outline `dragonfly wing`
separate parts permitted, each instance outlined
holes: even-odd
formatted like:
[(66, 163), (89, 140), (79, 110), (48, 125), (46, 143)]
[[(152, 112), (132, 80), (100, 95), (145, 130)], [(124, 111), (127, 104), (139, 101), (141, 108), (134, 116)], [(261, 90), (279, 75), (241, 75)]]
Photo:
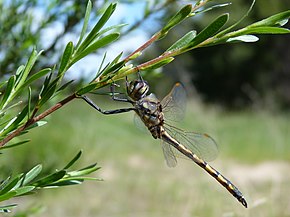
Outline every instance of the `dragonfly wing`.
[(162, 148), (165, 159), (168, 166), (169, 167), (175, 167), (177, 163), (177, 161), (171, 148), (171, 146), (167, 143), (166, 142), (162, 141)]
[(175, 85), (167, 96), (166, 95), (162, 101), (161, 100), (162, 110), (166, 119), (172, 121), (179, 121), (183, 119), (185, 114), (186, 102), (186, 92), (182, 84), (180, 83), (176, 83)]
[(165, 128), (167, 132), (181, 144), (185, 146), (195, 154), (199, 157), (206, 161), (211, 161), (215, 159), (217, 157), (218, 153), (218, 146), (214, 139), (207, 134), (192, 132), (187, 132), (172, 126), (166, 125), (166, 127)]

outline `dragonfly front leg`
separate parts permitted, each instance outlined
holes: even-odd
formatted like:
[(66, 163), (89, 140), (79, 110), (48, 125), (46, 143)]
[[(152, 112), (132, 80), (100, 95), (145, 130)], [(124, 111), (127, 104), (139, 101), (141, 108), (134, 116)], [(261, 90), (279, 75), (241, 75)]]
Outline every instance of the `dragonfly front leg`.
[(133, 111), (136, 109), (134, 108), (124, 108), (113, 110), (103, 110), (98, 106), (90, 99), (86, 96), (84, 95), (79, 97), (81, 98), (91, 106), (95, 109), (101, 113), (106, 115), (113, 114), (123, 113), (131, 111)]
[(115, 86), (119, 87), (120, 86), (114, 83), (110, 86), (110, 91), (112, 95), (112, 99), (116, 101), (127, 102), (133, 103), (131, 102), (132, 101), (127, 98), (122, 98), (116, 97), (115, 92)]

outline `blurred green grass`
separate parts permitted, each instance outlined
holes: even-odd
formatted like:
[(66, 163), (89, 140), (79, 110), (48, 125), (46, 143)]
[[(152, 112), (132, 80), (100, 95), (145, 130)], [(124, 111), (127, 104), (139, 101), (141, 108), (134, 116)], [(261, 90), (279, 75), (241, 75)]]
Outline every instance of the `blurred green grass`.
[[(161, 149), (158, 141), (153, 139), (149, 133), (143, 133), (133, 124), (133, 113), (104, 116), (79, 100), (70, 104), (58, 111), (48, 118), (48, 124), (24, 136), (31, 139), (31, 143), (7, 151), (0, 157), (1, 165), (8, 165), (1, 171), (28, 169), (41, 161), (48, 170), (63, 166), (80, 148), (85, 152), (79, 164), (84, 166), (96, 161), (103, 168), (95, 175), (105, 180), (101, 182), (87, 182), (75, 188), (71, 187), (61, 190), (49, 190), (29, 199), (25, 199), (28, 207), (36, 202), (47, 205), (49, 211), (45, 211), (39, 216), (177, 216), (290, 216), (289, 202), (290, 188), (288, 184), (290, 179), (285, 171), (289, 170), (289, 148), (290, 134), (289, 114), (273, 114), (263, 111), (226, 112), (217, 108), (203, 106), (189, 101), (187, 115), (184, 122), (177, 125), (182, 128), (199, 132), (206, 132), (216, 139), (219, 145), (220, 153), (218, 159), (211, 164), (232, 181), (244, 193), (250, 208), (245, 210), (227, 191), (195, 164), (187, 160), (179, 159), (179, 165), (173, 169), (166, 168)], [(100, 106), (105, 109), (114, 109), (118, 107), (126, 107), (128, 104), (105, 101), (100, 97), (94, 101), (101, 102)]]

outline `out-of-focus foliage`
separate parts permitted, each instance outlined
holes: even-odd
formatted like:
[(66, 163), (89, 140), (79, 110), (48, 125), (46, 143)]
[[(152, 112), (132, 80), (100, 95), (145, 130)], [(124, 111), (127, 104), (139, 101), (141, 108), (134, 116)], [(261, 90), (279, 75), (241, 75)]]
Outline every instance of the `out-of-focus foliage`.
[[(290, 107), (290, 35), (272, 35), (270, 34), (261, 36), (259, 41), (253, 44), (244, 43), (232, 45), (210, 47), (202, 49), (197, 49), (191, 52), (185, 54), (174, 62), (164, 70), (167, 75), (171, 75), (174, 80), (180, 80), (187, 85), (188, 90), (195, 90), (204, 101), (233, 108), (242, 108), (250, 106), (273, 109), (285, 109)], [(189, 20), (182, 25), (177, 27), (174, 33), (170, 34), (167, 41), (163, 41), (157, 45), (163, 49), (168, 46), (166, 43), (170, 43), (170, 36), (174, 40), (189, 29), (202, 29), (211, 20), (222, 12), (230, 11), (230, 18), (229, 23), (239, 20), (248, 9), (250, 5), (250, 1), (234, 1), (233, 4), (227, 7), (218, 9), (205, 14), (199, 15), (199, 19), (193, 21)], [(290, 9), (290, 1), (286, 0), (277, 1), (272, 0), (270, 1), (257, 1), (251, 12), (240, 25), (243, 25), (263, 19), (271, 14)], [(289, 28), (290, 22), (284, 27)]]

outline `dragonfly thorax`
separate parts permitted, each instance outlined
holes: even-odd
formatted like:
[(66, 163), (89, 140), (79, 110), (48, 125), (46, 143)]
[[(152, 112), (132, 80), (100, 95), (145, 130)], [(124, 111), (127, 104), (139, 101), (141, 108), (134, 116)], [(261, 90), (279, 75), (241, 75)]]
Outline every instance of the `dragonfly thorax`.
[(136, 81), (131, 81), (127, 86), (127, 93), (130, 98), (136, 101), (141, 99), (141, 98), (145, 97), (147, 93), (149, 90), (149, 86), (147, 82), (143, 80), (134, 80)]
[(137, 101), (136, 100), (135, 108), (136, 106), (136, 111), (138, 115), (149, 130), (154, 138), (161, 138), (161, 133), (160, 128), (163, 124), (164, 120), (161, 103), (160, 102), (156, 97), (155, 95), (151, 93), (147, 96), (144, 97)]

